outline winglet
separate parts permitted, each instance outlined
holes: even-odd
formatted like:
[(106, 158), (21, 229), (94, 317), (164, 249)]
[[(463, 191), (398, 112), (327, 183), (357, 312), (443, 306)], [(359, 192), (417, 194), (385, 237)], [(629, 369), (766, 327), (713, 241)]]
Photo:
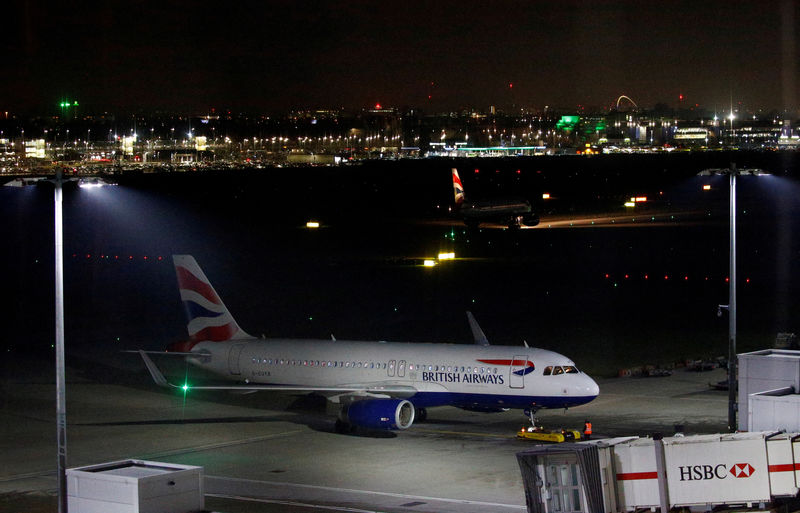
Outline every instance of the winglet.
[(160, 386), (165, 387), (174, 387), (176, 386), (169, 383), (161, 372), (156, 366), (147, 354), (142, 350), (138, 351), (142, 358), (155, 383)]
[(479, 345), (486, 346), (490, 345), (486, 336), (475, 319), (473, 315), (470, 311), (466, 311), (466, 313), (475, 344)]

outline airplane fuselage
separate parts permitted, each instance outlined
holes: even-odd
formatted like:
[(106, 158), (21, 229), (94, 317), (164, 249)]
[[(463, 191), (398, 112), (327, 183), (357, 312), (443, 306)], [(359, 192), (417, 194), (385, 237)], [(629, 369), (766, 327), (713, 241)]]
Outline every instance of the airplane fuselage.
[(417, 407), (448, 405), (469, 408), (563, 408), (587, 403), (598, 395), (598, 386), (589, 376), (577, 370), (571, 360), (555, 352), (536, 348), (447, 344), (314, 340), (246, 339), (222, 343), (206, 342), (198, 344), (191, 350), (211, 357), (189, 358), (193, 363), (203, 367), (226, 379), (253, 384), (284, 385), (300, 384), (311, 387), (343, 386), (347, 384), (409, 387), (406, 398)]
[(538, 224), (538, 217), (533, 214), (531, 204), (525, 201), (505, 200), (500, 200), (493, 202), (487, 202), (465, 203), (461, 205), (460, 212), (466, 223), (483, 221), (490, 222), (500, 222), (506, 224), (525, 224), (525, 220), (532, 224)]

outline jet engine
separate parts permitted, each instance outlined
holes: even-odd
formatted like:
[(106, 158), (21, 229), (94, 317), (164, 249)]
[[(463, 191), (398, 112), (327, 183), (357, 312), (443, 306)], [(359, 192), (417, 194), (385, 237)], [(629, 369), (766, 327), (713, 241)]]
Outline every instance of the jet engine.
[(415, 409), (410, 401), (398, 399), (369, 399), (352, 402), (346, 412), (347, 421), (353, 425), (366, 428), (390, 430), (399, 429), (406, 429), (412, 425), (415, 415)]
[(538, 225), (540, 221), (539, 216), (535, 213), (532, 212), (522, 216), (522, 224), (530, 227)]

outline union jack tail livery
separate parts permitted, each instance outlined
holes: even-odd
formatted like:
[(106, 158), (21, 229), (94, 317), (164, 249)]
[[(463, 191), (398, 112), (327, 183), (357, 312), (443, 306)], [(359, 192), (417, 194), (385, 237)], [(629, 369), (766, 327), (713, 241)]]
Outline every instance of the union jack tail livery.
[(454, 192), (455, 204), (458, 206), (465, 202), (465, 198), (464, 191), (462, 183), (456, 168), (452, 168), (452, 176)]
[(177, 277), (180, 296), (184, 306), (187, 318), (187, 330), (192, 342), (212, 341), (217, 342), (253, 338), (240, 328), (193, 257), (189, 255), (172, 255)]

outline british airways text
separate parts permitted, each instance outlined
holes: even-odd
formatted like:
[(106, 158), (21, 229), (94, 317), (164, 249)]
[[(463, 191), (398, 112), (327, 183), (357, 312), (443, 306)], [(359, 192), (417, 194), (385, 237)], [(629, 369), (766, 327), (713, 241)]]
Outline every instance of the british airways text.
[(504, 375), (480, 374), (445, 372), (422, 372), (422, 380), (426, 382), (459, 383), (467, 383), (476, 384), (480, 383), (491, 384), (504, 384)]

